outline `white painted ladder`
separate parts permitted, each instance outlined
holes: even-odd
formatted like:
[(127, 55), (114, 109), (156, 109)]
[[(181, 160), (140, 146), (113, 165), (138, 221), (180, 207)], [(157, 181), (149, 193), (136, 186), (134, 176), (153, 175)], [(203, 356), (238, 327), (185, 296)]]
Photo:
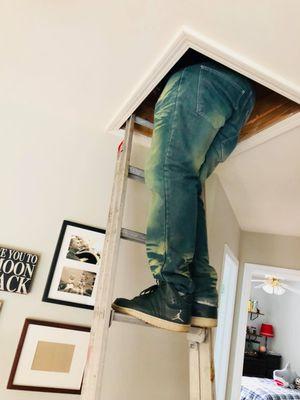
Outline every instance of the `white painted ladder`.
[[(116, 270), (120, 238), (131, 240), (141, 243), (145, 243), (145, 235), (141, 233), (122, 228), (121, 226), (125, 201), (125, 197), (128, 177), (144, 182), (144, 174), (143, 170), (129, 165), (134, 127), (134, 123), (149, 127), (154, 127), (149, 122), (132, 115), (126, 123), (125, 135), (122, 147), (118, 149), (117, 160), (105, 239), (102, 255), (100, 277), (97, 290), (91, 331), (88, 357), (83, 382), (81, 400), (109, 400), (101, 397), (101, 384), (105, 362), (108, 334), (111, 321), (149, 325), (134, 318), (113, 312), (111, 306)], [(190, 400), (215, 400), (212, 340), (212, 329), (191, 328), (187, 336), (189, 344), (190, 388)]]

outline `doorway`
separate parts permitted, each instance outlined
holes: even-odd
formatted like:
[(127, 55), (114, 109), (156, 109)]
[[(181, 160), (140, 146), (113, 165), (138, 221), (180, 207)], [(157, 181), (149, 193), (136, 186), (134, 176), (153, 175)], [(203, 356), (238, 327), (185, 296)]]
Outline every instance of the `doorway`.
[[(275, 338), (276, 331), (282, 330), (277, 321), (282, 320), (277, 313), (279, 309), (278, 305), (282, 303), (281, 301), (275, 305), (272, 318), (263, 322), (267, 330), (272, 330), (272, 334), (265, 335), (262, 331), (263, 323), (256, 332), (248, 332), (249, 313), (255, 315), (249, 319), (254, 320), (259, 316), (265, 314), (262, 306), (257, 304), (257, 310), (250, 310), (251, 293), (253, 295), (253, 289), (257, 291), (265, 290), (268, 296), (273, 296), (278, 300), (283, 298), (284, 293), (294, 293), (297, 302), (300, 297), (300, 270), (291, 269), (255, 264), (245, 263), (241, 292), (241, 300), (239, 312), (238, 327), (238, 332), (236, 344), (234, 363), (233, 380), (230, 399), (235, 400), (240, 398), (245, 378), (250, 375), (245, 365), (245, 355), (247, 335), (255, 335), (262, 340), (257, 342), (257, 352), (267, 354), (270, 348), (270, 343), (266, 345), (265, 337)], [(278, 353), (278, 343), (276, 348), (277, 352), (270, 352), (275, 356), (279, 356), (283, 359), (279, 368), (284, 368), (284, 364), (289, 358)], [(272, 287), (272, 279), (278, 280), (280, 289), (277, 294)], [(287, 307), (286, 314), (291, 314), (290, 324), (294, 325), (291, 312)], [(265, 374), (273, 375), (273, 371), (266, 371)], [(262, 379), (262, 374), (254, 379)], [(284, 351), (280, 353), (284, 353), (286, 347), (281, 345)], [(261, 373), (256, 368), (256, 375)], [(290, 341), (286, 338), (286, 342)]]

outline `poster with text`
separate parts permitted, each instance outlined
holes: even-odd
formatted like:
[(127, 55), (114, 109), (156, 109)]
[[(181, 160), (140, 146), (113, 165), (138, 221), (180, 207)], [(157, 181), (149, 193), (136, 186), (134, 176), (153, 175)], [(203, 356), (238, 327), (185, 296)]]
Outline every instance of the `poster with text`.
[(34, 275), (35, 269), (38, 263), (39, 257), (37, 254), (30, 253), (25, 251), (0, 246), (0, 290), (15, 293), (22, 294), (26, 294), (30, 291), (32, 280)]

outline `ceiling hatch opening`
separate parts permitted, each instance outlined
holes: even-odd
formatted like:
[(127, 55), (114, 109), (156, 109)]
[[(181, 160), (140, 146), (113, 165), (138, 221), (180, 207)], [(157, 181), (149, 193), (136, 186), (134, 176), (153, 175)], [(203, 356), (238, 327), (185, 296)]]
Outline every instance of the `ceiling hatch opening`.
[[(300, 112), (300, 105), (293, 101), (252, 80), (256, 94), (256, 101), (255, 106), (246, 124), (241, 131), (239, 141), (242, 141), (287, 118), (299, 112)], [(154, 110), (155, 104), (166, 82), (166, 77), (164, 77), (136, 109), (134, 112), (135, 116), (142, 118), (148, 122), (153, 123), (154, 117)], [(200, 59), (209, 58), (190, 48), (189, 48), (171, 69), (168, 74), (184, 65), (196, 63)], [(152, 136), (152, 129), (142, 125), (136, 124), (135, 130), (139, 133), (148, 136)]]

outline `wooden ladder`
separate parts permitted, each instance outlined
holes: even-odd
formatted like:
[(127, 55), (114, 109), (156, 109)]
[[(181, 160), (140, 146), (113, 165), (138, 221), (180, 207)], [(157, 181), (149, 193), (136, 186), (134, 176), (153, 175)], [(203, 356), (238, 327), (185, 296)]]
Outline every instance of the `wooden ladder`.
[[(88, 356), (83, 380), (81, 400), (106, 400), (101, 395), (102, 380), (110, 325), (114, 321), (125, 323), (141, 324), (147, 327), (151, 326), (132, 317), (111, 311), (111, 306), (117, 263), (120, 238), (131, 240), (140, 243), (145, 243), (145, 234), (122, 228), (121, 226), (125, 202), (125, 198), (128, 178), (144, 182), (144, 170), (129, 165), (134, 129), (134, 125), (137, 124), (153, 128), (152, 124), (145, 120), (131, 115), (126, 124), (124, 140), (118, 149), (117, 159), (112, 193), (102, 257), (99, 283), (97, 289), (95, 304), (92, 323)], [(212, 337), (212, 329), (191, 328), (187, 336), (189, 347), (190, 391), (190, 400), (215, 400)]]

